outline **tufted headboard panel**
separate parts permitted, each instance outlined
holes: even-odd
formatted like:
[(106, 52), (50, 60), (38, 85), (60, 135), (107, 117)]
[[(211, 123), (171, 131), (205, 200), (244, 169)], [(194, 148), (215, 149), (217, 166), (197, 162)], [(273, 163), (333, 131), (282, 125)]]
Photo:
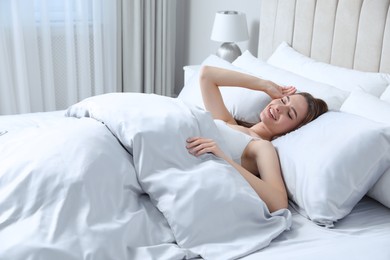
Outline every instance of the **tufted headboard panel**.
[(265, 60), (270, 56), (275, 48), (283, 41), (287, 42), (298, 51), (317, 60), (344, 67), (365, 71), (390, 73), (390, 0), (262, 0), (259, 37), (258, 57)]

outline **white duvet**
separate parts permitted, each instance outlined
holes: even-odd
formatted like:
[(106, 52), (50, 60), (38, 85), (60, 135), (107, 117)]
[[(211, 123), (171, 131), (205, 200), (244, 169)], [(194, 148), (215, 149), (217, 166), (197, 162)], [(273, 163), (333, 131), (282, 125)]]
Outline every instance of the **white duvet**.
[(264, 203), (235, 169), (224, 161), (210, 154), (197, 158), (189, 154), (185, 147), (187, 137), (194, 136), (203, 136), (215, 139), (224, 150), (224, 141), (220, 140), (217, 128), (209, 114), (200, 109), (186, 105), (177, 99), (145, 94), (115, 93), (89, 98), (69, 108), (66, 117), (60, 118), (54, 123), (40, 127), (28, 127), (10, 130), (0, 138), (0, 259), (189, 259), (193, 258), (216, 259), (235, 259), (265, 247), (291, 225), (291, 214), (287, 209), (270, 214)]

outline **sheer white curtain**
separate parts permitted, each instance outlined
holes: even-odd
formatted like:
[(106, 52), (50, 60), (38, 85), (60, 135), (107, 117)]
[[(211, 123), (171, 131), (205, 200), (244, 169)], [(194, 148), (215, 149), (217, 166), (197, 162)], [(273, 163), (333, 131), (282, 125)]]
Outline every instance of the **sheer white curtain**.
[(123, 82), (124, 91), (154, 93), (163, 95), (172, 96), (174, 92), (175, 47), (176, 31), (176, 0), (122, 0), (123, 4)]
[(121, 0), (0, 0), (0, 114), (10, 114), (63, 109), (72, 104), (82, 99), (93, 95), (110, 92), (121, 91), (122, 85), (121, 65), (122, 61), (121, 44)]

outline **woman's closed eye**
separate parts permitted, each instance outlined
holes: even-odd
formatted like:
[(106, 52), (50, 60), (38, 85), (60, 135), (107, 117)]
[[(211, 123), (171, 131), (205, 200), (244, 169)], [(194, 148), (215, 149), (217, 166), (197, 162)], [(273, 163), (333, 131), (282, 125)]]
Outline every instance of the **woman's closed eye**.
[[(288, 113), (288, 117), (292, 120), (295, 118), (293, 116), (294, 114), (292, 110), (292, 108), (290, 108)], [(280, 99), (282, 103), (282, 104), (286, 105), (287, 104), (289, 100), (288, 96), (284, 98), (282, 98)]]
[(293, 119), (293, 118), (291, 110), (288, 112), (288, 116), (292, 121)]

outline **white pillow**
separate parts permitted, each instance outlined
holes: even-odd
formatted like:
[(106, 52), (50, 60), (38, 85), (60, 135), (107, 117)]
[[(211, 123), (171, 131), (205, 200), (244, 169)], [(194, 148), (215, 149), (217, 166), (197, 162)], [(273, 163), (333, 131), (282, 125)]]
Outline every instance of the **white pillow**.
[[(390, 104), (386, 102), (381, 100), (376, 97), (363, 92), (353, 92), (348, 98), (342, 106), (341, 111), (347, 112), (367, 118), (374, 121), (379, 122), (386, 124), (390, 126)], [(385, 205), (385, 206), (390, 207), (390, 167), (381, 177), (376, 184), (372, 187), (368, 193), (369, 196)]]
[(390, 84), (383, 93), (380, 98), (380, 99), (385, 101), (389, 103), (390, 103)]
[(233, 64), (255, 75), (272, 81), (281, 85), (293, 85), (300, 91), (309, 92), (314, 96), (322, 99), (327, 103), (330, 110), (339, 110), (342, 104), (347, 97), (349, 93), (326, 84), (314, 81), (291, 72), (270, 65), (253, 56), (249, 51), (245, 51), (242, 55), (235, 60)]
[(278, 152), (283, 175), (290, 198), (296, 203), (301, 211), (309, 218), (316, 223), (330, 227), (338, 220), (345, 217), (374, 184), (385, 170), (390, 167), (390, 127), (352, 114), (331, 111), (299, 129), (272, 141)]
[(390, 104), (374, 96), (361, 91), (353, 91), (343, 104), (340, 109), (341, 111), (353, 114), (367, 118), (374, 121), (390, 125)]
[[(260, 121), (259, 115), (262, 110), (267, 106), (271, 99), (266, 93), (260, 91), (256, 91), (240, 87), (221, 87), (220, 89), (225, 105), (234, 118), (250, 123), (256, 123)], [(196, 105), (200, 107), (204, 108), (199, 82), (199, 70), (188, 81), (179, 94), (177, 98)], [(241, 72), (242, 73), (248, 73), (243, 70), (220, 58), (215, 55), (211, 55), (202, 62), (202, 66), (206, 65), (218, 67)]]
[(390, 83), (390, 74), (380, 73), (364, 72), (340, 67), (317, 61), (298, 52), (291, 47), (284, 41), (275, 51), (267, 61), (268, 63), (280, 68), (290, 71), (313, 80), (325, 83), (347, 91), (362, 90), (375, 96), (379, 97)]
[(380, 178), (375, 184), (369, 191), (367, 195), (372, 198), (378, 201), (384, 205), (390, 208), (390, 189), (389, 191), (390, 183), (390, 167)]

